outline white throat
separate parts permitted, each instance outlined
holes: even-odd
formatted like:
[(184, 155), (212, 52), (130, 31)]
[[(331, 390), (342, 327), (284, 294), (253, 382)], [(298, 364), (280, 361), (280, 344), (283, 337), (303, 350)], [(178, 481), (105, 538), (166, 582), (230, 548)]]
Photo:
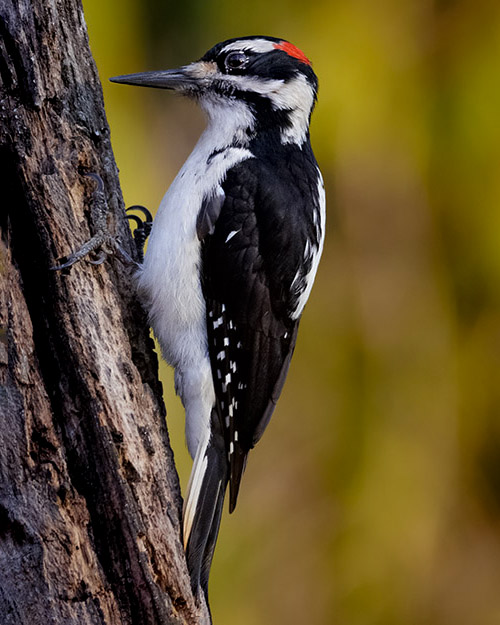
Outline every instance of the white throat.
[(209, 97), (200, 99), (200, 105), (202, 109), (206, 113), (208, 121), (207, 126), (202, 136), (209, 139), (214, 149), (221, 149), (233, 145), (243, 146), (247, 145), (255, 126), (255, 118), (247, 103), (233, 99), (226, 98), (222, 101), (216, 96), (212, 98)]

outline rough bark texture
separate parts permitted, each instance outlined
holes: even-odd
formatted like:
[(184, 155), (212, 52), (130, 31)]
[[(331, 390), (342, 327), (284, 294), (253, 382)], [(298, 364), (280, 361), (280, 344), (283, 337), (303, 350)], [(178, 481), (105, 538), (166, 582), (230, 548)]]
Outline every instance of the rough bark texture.
[(180, 491), (166, 428), (156, 361), (142, 311), (133, 293), (131, 270), (114, 257), (98, 267), (82, 261), (66, 273), (49, 270), (60, 258), (78, 247), (92, 235), (91, 200), (95, 183), (83, 174), (96, 171), (104, 181), (110, 213), (109, 226), (131, 255), (132, 249), (104, 112), (101, 88), (89, 48), (80, 0), (2, 0), (0, 7), (0, 169), (2, 180), (0, 266), (0, 618), (1, 625), (45, 625), (206, 623), (208, 618), (205, 606), (197, 607), (192, 595), (180, 538)]

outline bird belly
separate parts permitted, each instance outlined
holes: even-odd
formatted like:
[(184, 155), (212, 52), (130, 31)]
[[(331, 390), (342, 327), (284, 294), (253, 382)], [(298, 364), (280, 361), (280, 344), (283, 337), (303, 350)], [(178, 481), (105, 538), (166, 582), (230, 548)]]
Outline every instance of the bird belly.
[(151, 325), (160, 345), (163, 357), (175, 370), (175, 386), (186, 411), (186, 435), (189, 451), (193, 457), (204, 430), (208, 427), (209, 417), (214, 401), (214, 393), (207, 347), (205, 307), (199, 276), (200, 243), (196, 235), (196, 217), (201, 201), (199, 193), (186, 199), (179, 196), (174, 182), (162, 201), (154, 223), (143, 266), (140, 271), (138, 284), (141, 297), (148, 311)]

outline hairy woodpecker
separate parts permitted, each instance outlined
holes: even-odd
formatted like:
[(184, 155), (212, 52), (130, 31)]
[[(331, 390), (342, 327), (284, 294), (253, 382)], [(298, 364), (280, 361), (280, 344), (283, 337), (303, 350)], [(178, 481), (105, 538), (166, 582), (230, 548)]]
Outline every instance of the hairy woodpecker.
[(175, 368), (175, 386), (185, 408), (187, 445), (194, 462), (184, 506), (183, 534), (194, 592), (201, 588), (207, 597), (208, 578), (219, 527), (225, 493), (229, 482), (229, 512), (234, 510), (248, 453), (264, 433), (284, 383), (296, 340), (299, 321), (314, 280), (323, 245), (325, 218), (325, 198), (322, 178), (309, 142), (309, 124), (317, 93), (317, 78), (305, 53), (285, 40), (264, 36), (230, 39), (214, 46), (200, 60), (178, 69), (112, 77), (113, 82), (175, 90), (196, 100), (207, 115), (208, 125), (161, 202), (137, 282), (166, 361)]

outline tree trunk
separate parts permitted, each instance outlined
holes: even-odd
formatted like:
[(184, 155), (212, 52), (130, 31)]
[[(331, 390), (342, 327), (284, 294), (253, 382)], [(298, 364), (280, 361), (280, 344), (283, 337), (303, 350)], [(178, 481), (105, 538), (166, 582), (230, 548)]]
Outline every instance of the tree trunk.
[(113, 256), (99, 266), (82, 261), (65, 272), (50, 271), (60, 258), (77, 248), (92, 235), (91, 205), (95, 182), (84, 173), (95, 172), (103, 178), (109, 209), (109, 228), (133, 256), (97, 73), (90, 51), (80, 0), (2, 0), (0, 54), (0, 170), (2, 179), (0, 263), (0, 618), (2, 625), (75, 624), (138, 625), (209, 622), (206, 606), (197, 606), (192, 595), (180, 537), (181, 496), (166, 427), (156, 360), (143, 311), (132, 290), (133, 272)]

